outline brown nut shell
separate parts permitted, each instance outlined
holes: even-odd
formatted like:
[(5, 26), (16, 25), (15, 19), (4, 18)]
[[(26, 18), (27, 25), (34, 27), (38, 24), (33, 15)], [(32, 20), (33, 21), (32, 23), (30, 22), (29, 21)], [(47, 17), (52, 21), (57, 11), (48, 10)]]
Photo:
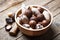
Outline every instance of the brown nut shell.
[(10, 12), (9, 14), (8, 12), (8, 17), (13, 18), (14, 18), (15, 13)]
[(43, 14), (38, 14), (37, 17), (38, 22), (44, 20), (45, 19)]
[(10, 31), (12, 27), (11, 25), (5, 25), (5, 29), (6, 31)]
[(37, 8), (41, 14), (42, 12), (43, 14), (44, 9), (39, 7)]
[(22, 15), (21, 18), (22, 23), (26, 23), (26, 25), (29, 21), (28, 17), (26, 15)]
[(19, 30), (17, 25), (18, 24), (14, 23), (12, 24), (12, 28), (9, 32), (10, 35), (15, 36), (18, 34), (18, 30)]
[(46, 26), (50, 23), (49, 20), (43, 20), (42, 22), (38, 22), (45, 27)]
[(32, 20), (29, 22), (29, 24), (31, 27), (31, 28), (35, 29), (36, 23), (36, 21)]
[(31, 20), (35, 20), (37, 22), (39, 20), (36, 19), (37, 17), (33, 15), (32, 16), (30, 19)]
[(32, 11), (28, 9), (26, 9), (24, 13), (24, 15), (26, 15), (29, 19), (32, 15)]

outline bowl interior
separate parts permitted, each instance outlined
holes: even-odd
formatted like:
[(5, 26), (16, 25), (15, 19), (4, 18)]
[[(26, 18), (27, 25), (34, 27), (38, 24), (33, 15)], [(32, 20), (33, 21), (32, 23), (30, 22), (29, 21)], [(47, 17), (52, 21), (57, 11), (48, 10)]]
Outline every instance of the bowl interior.
[(38, 5), (29, 5), (26, 7), (33, 6), (37, 6), (42, 8), (48, 11), (51, 17), (51, 21), (50, 22), (47, 26), (42, 28), (43, 29), (31, 29), (24, 27), (20, 24), (19, 25), (19, 21), (18, 23), (16, 17), (17, 19), (17, 15), (21, 14), (21, 8), (17, 10), (17, 12), (15, 14), (15, 20), (18, 25), (23, 28), (27, 30), (34, 31), (38, 31), (43, 30), (47, 28), (51, 25), (53, 18), (52, 13), (46, 8), (42, 6)]

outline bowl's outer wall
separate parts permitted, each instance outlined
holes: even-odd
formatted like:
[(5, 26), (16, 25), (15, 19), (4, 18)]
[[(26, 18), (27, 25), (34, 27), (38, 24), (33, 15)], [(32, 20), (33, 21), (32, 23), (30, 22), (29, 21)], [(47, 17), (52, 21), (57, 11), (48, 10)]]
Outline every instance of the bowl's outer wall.
[[(45, 33), (46, 33), (49, 28), (39, 31), (32, 31), (24, 29), (21, 27), (19, 27), (20, 31), (24, 34), (28, 36), (39, 36)], [(18, 25), (18, 24), (17, 23), (17, 25)]]

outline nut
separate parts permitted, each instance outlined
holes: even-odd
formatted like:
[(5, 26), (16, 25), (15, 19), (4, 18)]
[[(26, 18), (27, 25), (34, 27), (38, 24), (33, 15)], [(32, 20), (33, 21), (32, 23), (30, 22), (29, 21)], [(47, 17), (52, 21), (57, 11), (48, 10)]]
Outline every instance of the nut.
[(38, 22), (45, 27), (46, 26), (50, 23), (48, 20), (43, 20), (42, 22)]
[(45, 18), (45, 19), (50, 21), (51, 19), (50, 15), (45, 9), (43, 13), (43, 14)]
[(5, 29), (6, 31), (10, 31), (12, 27), (11, 25), (5, 25)]
[(31, 16), (30, 20), (34, 20), (37, 21), (36, 16), (32, 15), (32, 18)]
[(29, 28), (30, 28), (30, 25), (28, 24), (23, 24), (24, 27)]
[(32, 16), (32, 11), (29, 9), (25, 9), (24, 14), (25, 15), (29, 18)]
[(43, 14), (44, 9), (39, 7), (37, 8), (41, 14), (42, 12)]
[(31, 28), (35, 29), (36, 23), (36, 21), (32, 20), (29, 22), (29, 24), (31, 27)]
[(37, 25), (36, 23), (36, 29), (42, 29), (44, 27), (42, 25), (38, 23)]
[(26, 15), (22, 15), (21, 17), (22, 23), (23, 23), (27, 24), (29, 21), (29, 20)]
[(15, 14), (16, 13), (11, 13), (13, 12), (9, 13), (8, 12), (8, 17), (13, 18)]
[(43, 14), (38, 14), (37, 17), (38, 22), (43, 20), (44, 19), (45, 19)]
[(7, 25), (8, 24), (12, 24), (14, 22), (12, 18), (6, 18)]
[(22, 18), (21, 17), (17, 17), (17, 22), (20, 24), (24, 24), (22, 22)]
[(39, 13), (40, 15), (40, 13), (37, 8), (33, 8), (31, 9), (34, 15), (37, 16)]

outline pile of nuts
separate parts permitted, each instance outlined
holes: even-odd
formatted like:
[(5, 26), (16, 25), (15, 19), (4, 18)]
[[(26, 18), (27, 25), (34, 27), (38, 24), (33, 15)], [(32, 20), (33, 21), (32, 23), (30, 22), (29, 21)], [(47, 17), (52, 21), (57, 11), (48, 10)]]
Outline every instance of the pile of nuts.
[(20, 13), (17, 14), (17, 22), (23, 26), (23, 27), (35, 29), (42, 29), (42, 28), (47, 26), (50, 22), (51, 21), (51, 17), (47, 10), (44, 9), (40, 7), (34, 6), (29, 6), (27, 9), (27, 7), (20, 10)]
[(14, 18), (15, 14), (16, 13), (8, 13), (8, 18), (6, 18), (6, 21), (5, 30), (9, 32), (10, 35), (15, 36), (17, 35), (18, 31), (18, 27), (16, 23)]

